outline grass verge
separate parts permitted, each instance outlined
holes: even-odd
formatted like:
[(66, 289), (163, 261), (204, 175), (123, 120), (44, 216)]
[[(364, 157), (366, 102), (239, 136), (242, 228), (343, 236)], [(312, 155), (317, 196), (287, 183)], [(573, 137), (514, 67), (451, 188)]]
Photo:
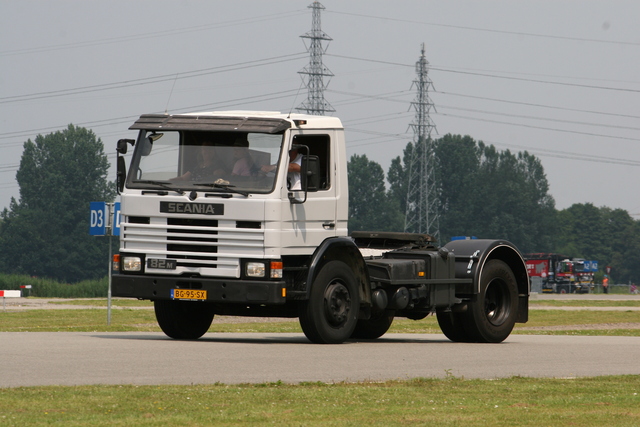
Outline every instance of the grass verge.
[[(95, 304), (96, 309), (40, 309), (0, 312), (0, 332), (62, 332), (66, 331), (85, 332), (125, 332), (129, 331), (152, 332), (160, 332), (152, 309), (138, 309), (142, 307), (151, 308), (148, 301), (118, 300), (115, 307), (120, 307), (112, 310), (111, 325), (107, 326), (107, 313), (103, 308), (99, 308), (103, 301), (89, 300), (78, 300), (78, 304), (84, 305)], [(513, 334), (593, 335), (608, 335), (640, 336), (640, 329), (624, 327), (630, 324), (640, 323), (640, 311), (531, 310), (529, 322), (525, 324), (516, 324)], [(216, 317), (209, 332), (272, 332), (281, 333), (285, 332), (300, 333), (301, 329), (297, 321), (286, 320), (262, 322), (251, 319), (242, 320), (235, 317), (232, 323), (229, 318)], [(421, 320), (395, 319), (388, 333), (441, 333), (434, 315)], [(588, 330), (589, 325), (595, 326)]]
[(529, 306), (532, 307), (541, 306), (564, 307), (640, 307), (640, 297), (636, 300), (534, 300), (529, 299)]
[(68, 426), (131, 426), (265, 425), (298, 426), (348, 426), (363, 425), (386, 426), (426, 425), (449, 426), (637, 426), (640, 421), (640, 376), (610, 376), (606, 377), (570, 379), (541, 379), (517, 377), (495, 380), (468, 380), (452, 377), (445, 379), (420, 379), (379, 383), (334, 384), (306, 383), (295, 385), (276, 383), (253, 385), (127, 386), (31, 387), (0, 389), (0, 424), (10, 426), (35, 426), (56, 424)]

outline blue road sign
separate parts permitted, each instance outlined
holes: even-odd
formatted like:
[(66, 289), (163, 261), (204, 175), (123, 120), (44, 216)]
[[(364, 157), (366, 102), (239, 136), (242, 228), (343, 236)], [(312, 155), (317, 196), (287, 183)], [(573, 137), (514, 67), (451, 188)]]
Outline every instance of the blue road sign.
[(106, 234), (106, 231), (108, 219), (107, 205), (106, 202), (90, 202), (90, 227), (89, 234), (91, 235), (102, 236)]
[(120, 202), (115, 202), (117, 203), (114, 203), (113, 215), (112, 228), (112, 235), (115, 236), (119, 236), (120, 234)]

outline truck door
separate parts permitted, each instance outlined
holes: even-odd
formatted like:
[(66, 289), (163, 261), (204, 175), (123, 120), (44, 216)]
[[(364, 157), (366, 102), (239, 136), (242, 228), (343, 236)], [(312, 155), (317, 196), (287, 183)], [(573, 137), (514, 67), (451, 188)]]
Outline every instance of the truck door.
[(304, 191), (291, 191), (283, 184), (281, 201), (282, 213), (282, 254), (307, 254), (311, 253), (309, 248), (315, 248), (325, 239), (336, 235), (337, 226), (336, 219), (336, 210), (337, 186), (335, 180), (335, 163), (330, 134), (305, 135), (297, 134), (292, 139), (292, 143), (309, 147), (309, 154), (318, 157), (319, 162), (319, 183), (318, 190), (308, 192), (305, 203), (291, 203), (288, 193), (293, 193), (294, 197), (300, 200), (304, 199)]

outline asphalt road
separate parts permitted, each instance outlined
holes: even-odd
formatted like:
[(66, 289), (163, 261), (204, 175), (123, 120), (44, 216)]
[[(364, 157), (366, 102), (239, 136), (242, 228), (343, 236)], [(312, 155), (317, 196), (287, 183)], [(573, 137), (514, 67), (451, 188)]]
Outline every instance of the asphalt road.
[(291, 383), (314, 381), (330, 382), (401, 379), (420, 377), (442, 378), (450, 375), (467, 378), (494, 378), (518, 375), (532, 377), (567, 377), (624, 374), (640, 374), (640, 337), (523, 335), (512, 335), (502, 344), (463, 344), (450, 342), (443, 335), (415, 334), (388, 334), (375, 341), (349, 342), (339, 345), (310, 344), (302, 334), (208, 333), (198, 341), (175, 341), (160, 333), (90, 333), (0, 332), (0, 387), (48, 385), (119, 384), (149, 384), (258, 383), (280, 381)]

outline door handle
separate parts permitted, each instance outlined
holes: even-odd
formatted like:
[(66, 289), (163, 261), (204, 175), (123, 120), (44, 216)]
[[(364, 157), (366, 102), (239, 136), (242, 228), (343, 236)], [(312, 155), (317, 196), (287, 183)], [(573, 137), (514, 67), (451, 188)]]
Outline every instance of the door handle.
[(323, 228), (328, 230), (331, 229), (335, 228), (335, 223), (333, 222), (327, 222), (322, 224)]

